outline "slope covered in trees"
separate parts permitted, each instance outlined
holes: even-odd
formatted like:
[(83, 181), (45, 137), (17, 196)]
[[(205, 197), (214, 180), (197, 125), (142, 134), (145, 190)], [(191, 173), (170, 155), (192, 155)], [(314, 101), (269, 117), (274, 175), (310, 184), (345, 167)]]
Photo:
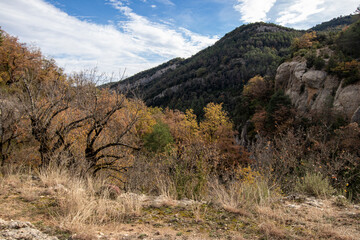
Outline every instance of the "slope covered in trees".
[(344, 27), (350, 25), (356, 21), (357, 19), (356, 15), (350, 15), (346, 16), (343, 16), (335, 18), (332, 19), (332, 20), (324, 22), (313, 27), (309, 30), (316, 31), (338, 31), (342, 29)]
[(224, 103), (224, 108), (231, 112), (234, 108), (235, 100), (241, 93), (243, 85), (252, 77), (256, 75), (269, 76), (274, 76), (277, 67), (282, 60), (287, 57), (290, 52), (289, 49), (293, 38), (301, 35), (302, 32), (272, 24), (258, 23), (241, 26), (227, 34), (214, 45), (185, 60), (177, 59), (165, 64), (167, 66), (171, 63), (176, 63), (176, 68), (170, 69), (158, 76), (152, 78), (146, 84), (142, 84), (144, 78), (152, 76), (160, 68), (156, 68), (143, 72), (121, 82), (111, 85), (110, 88), (114, 89), (118, 88), (122, 89), (129, 85), (138, 83), (137, 90), (148, 105), (155, 106), (175, 108), (183, 111), (188, 108), (192, 108), (198, 117), (203, 115), (203, 107), (210, 102)]

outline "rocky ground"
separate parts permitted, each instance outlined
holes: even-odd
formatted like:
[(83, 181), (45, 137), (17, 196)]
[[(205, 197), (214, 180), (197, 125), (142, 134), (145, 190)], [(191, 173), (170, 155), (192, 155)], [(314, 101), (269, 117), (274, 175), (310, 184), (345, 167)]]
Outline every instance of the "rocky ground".
[(13, 220), (9, 221), (5, 221), (2, 219), (0, 219), (0, 239), (16, 240), (19, 239), (28, 239), (49, 240), (56, 240), (59, 238), (55, 237), (49, 236), (36, 229), (32, 224), (28, 222), (14, 221)]
[(190, 200), (175, 201), (167, 197), (151, 197), (143, 195), (135, 195), (140, 199), (142, 208), (139, 214), (129, 215), (120, 221), (109, 221), (99, 225), (89, 224), (81, 228), (76, 228), (76, 219), (66, 225), (57, 212), (56, 191), (66, 191), (66, 186), (58, 185), (50, 188), (40, 184), (38, 180), (27, 180), (27, 186), (33, 186), (26, 191), (18, 187), (22, 180), (16, 179), (2, 180), (0, 192), (0, 239), (110, 239), (114, 240), (121, 239), (337, 239), (342, 240), (359, 239), (360, 233), (360, 207), (347, 201), (344, 197), (339, 196), (326, 199), (318, 199), (298, 195), (283, 197), (273, 204), (266, 206), (256, 206), (241, 209), (225, 208), (209, 202), (197, 202)]

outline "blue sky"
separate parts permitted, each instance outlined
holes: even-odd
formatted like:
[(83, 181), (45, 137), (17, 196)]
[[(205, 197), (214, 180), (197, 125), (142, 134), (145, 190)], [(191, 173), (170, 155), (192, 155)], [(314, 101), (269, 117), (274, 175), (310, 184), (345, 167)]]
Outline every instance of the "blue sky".
[(68, 73), (96, 67), (98, 71), (116, 75), (125, 70), (128, 76), (162, 63), (175, 57), (189, 57), (202, 49), (213, 44), (226, 33), (243, 24), (260, 21), (271, 22), (299, 29), (307, 29), (317, 24), (339, 16), (353, 13), (359, 4), (358, 0), (205, 0), (0, 0), (0, 27), (11, 35), (18, 36), (21, 41), (39, 47), (46, 56), (54, 58), (61, 67)]

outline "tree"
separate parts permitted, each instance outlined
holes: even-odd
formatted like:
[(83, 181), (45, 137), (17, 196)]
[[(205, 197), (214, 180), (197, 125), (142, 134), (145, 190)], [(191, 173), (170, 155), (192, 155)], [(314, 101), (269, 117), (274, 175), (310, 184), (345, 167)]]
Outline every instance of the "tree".
[(292, 43), (291, 45), (291, 49), (295, 52), (301, 49), (307, 49), (312, 47), (316, 41), (313, 40), (316, 39), (316, 32), (314, 31), (306, 33), (305, 34), (298, 38), (295, 38)]
[(166, 151), (167, 147), (169, 147), (169, 145), (173, 143), (173, 138), (170, 132), (169, 126), (164, 123), (160, 121), (158, 121), (153, 127), (153, 129), (151, 133), (147, 134), (144, 138), (144, 147), (150, 151), (156, 153), (161, 153)]
[(232, 130), (232, 125), (230, 122), (226, 112), (222, 109), (222, 104), (208, 103), (204, 109), (205, 114), (204, 115), (204, 119), (200, 124), (200, 128), (206, 139), (210, 142), (214, 142), (219, 138), (222, 133), (230, 133)]
[(4, 32), (2, 32), (2, 39), (0, 47), (0, 84), (10, 85), (19, 81), (24, 77), (24, 73), (26, 69), (32, 69), (37, 67), (35, 66), (40, 66), (43, 59), (41, 53), (38, 49), (31, 49), (24, 44), (19, 43), (17, 38), (10, 36)]
[(222, 108), (222, 104), (209, 103), (204, 109), (205, 115), (204, 121), (200, 122), (200, 129), (204, 137), (207, 142), (213, 144), (212, 148), (213, 147), (218, 148), (221, 154), (222, 154), (221, 159), (217, 164), (216, 169), (217, 173), (224, 178), (225, 175), (232, 175), (237, 167), (241, 164), (248, 162), (249, 160), (247, 154), (241, 154), (247, 151), (241, 151), (240, 146), (235, 143), (235, 135), (236, 133), (233, 129), (233, 125), (230, 121), (228, 117), (226, 112)]
[[(132, 134), (136, 124), (142, 116), (145, 107), (143, 102), (137, 99), (128, 99), (123, 95), (111, 92), (107, 89), (98, 90), (91, 82), (85, 82), (82, 87), (82, 95), (80, 101), (83, 105), (80, 109), (85, 112), (87, 119), (87, 124), (82, 134), (84, 135), (84, 157), (88, 167), (86, 171), (94, 175), (101, 170), (106, 170), (118, 173), (124, 171), (129, 167), (125, 161), (119, 161), (128, 158), (128, 151), (139, 150), (139, 140), (135, 134)], [(87, 76), (76, 76), (81, 79)]]
[(68, 152), (71, 144), (66, 145), (64, 139), (66, 134), (75, 129), (81, 126), (81, 123), (87, 119), (87, 117), (81, 117), (72, 121), (68, 121), (68, 118), (61, 118), (62, 114), (66, 113), (71, 116), (70, 112), (72, 100), (76, 94), (75, 89), (70, 86), (62, 72), (54, 63), (44, 60), (43, 64), (33, 69), (26, 69), (22, 78), (18, 81), (16, 85), (19, 90), (17, 93), (18, 98), (26, 115), (30, 122), (31, 134), (39, 144), (39, 151), (41, 159), (40, 167), (47, 167), (54, 156), (58, 155), (61, 152)]
[(268, 100), (268, 97), (271, 93), (273, 88), (271, 82), (262, 77), (258, 75), (249, 80), (243, 89), (243, 94), (244, 96), (256, 101), (265, 102)]
[(14, 106), (13, 102), (5, 99), (0, 99), (0, 166), (4, 166), (5, 163), (9, 156), (11, 148), (15, 139), (20, 135), (18, 126), (19, 122), (19, 116), (15, 116), (21, 114), (19, 110)]

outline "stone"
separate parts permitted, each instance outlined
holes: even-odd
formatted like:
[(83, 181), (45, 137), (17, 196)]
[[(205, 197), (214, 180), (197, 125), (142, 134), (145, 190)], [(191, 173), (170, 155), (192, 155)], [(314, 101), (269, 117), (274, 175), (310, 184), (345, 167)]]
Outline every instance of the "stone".
[(35, 228), (32, 224), (28, 222), (14, 221), (6, 221), (2, 219), (0, 219), (0, 239), (13, 240), (18, 240), (22, 239), (31, 240), (58, 240), (58, 238), (57, 237), (49, 236), (48, 235), (43, 233), (36, 229)]
[(355, 111), (351, 118), (351, 122), (355, 122), (359, 124), (360, 126), (360, 105)]
[(327, 75), (327, 73), (323, 71), (315, 70), (310, 70), (303, 74), (302, 79), (302, 80), (306, 85), (307, 86), (311, 88), (318, 89), (323, 88), (323, 85)]
[(290, 62), (285, 62), (278, 67), (275, 79), (275, 88), (284, 90), (284, 93), (289, 96), (290, 100), (301, 116), (307, 117), (327, 115), (332, 112), (354, 122), (360, 123), (360, 82), (342, 88), (342, 83), (336, 76), (330, 75), (325, 71), (320, 70), (308, 69), (306, 66), (306, 62), (299, 58), (298, 59), (294, 59)]
[(334, 102), (334, 111), (344, 115), (346, 118), (350, 120), (359, 107), (360, 105), (360, 82), (357, 82), (359, 83), (349, 85), (343, 88), (342, 89), (341, 84), (336, 93), (335, 99)]

